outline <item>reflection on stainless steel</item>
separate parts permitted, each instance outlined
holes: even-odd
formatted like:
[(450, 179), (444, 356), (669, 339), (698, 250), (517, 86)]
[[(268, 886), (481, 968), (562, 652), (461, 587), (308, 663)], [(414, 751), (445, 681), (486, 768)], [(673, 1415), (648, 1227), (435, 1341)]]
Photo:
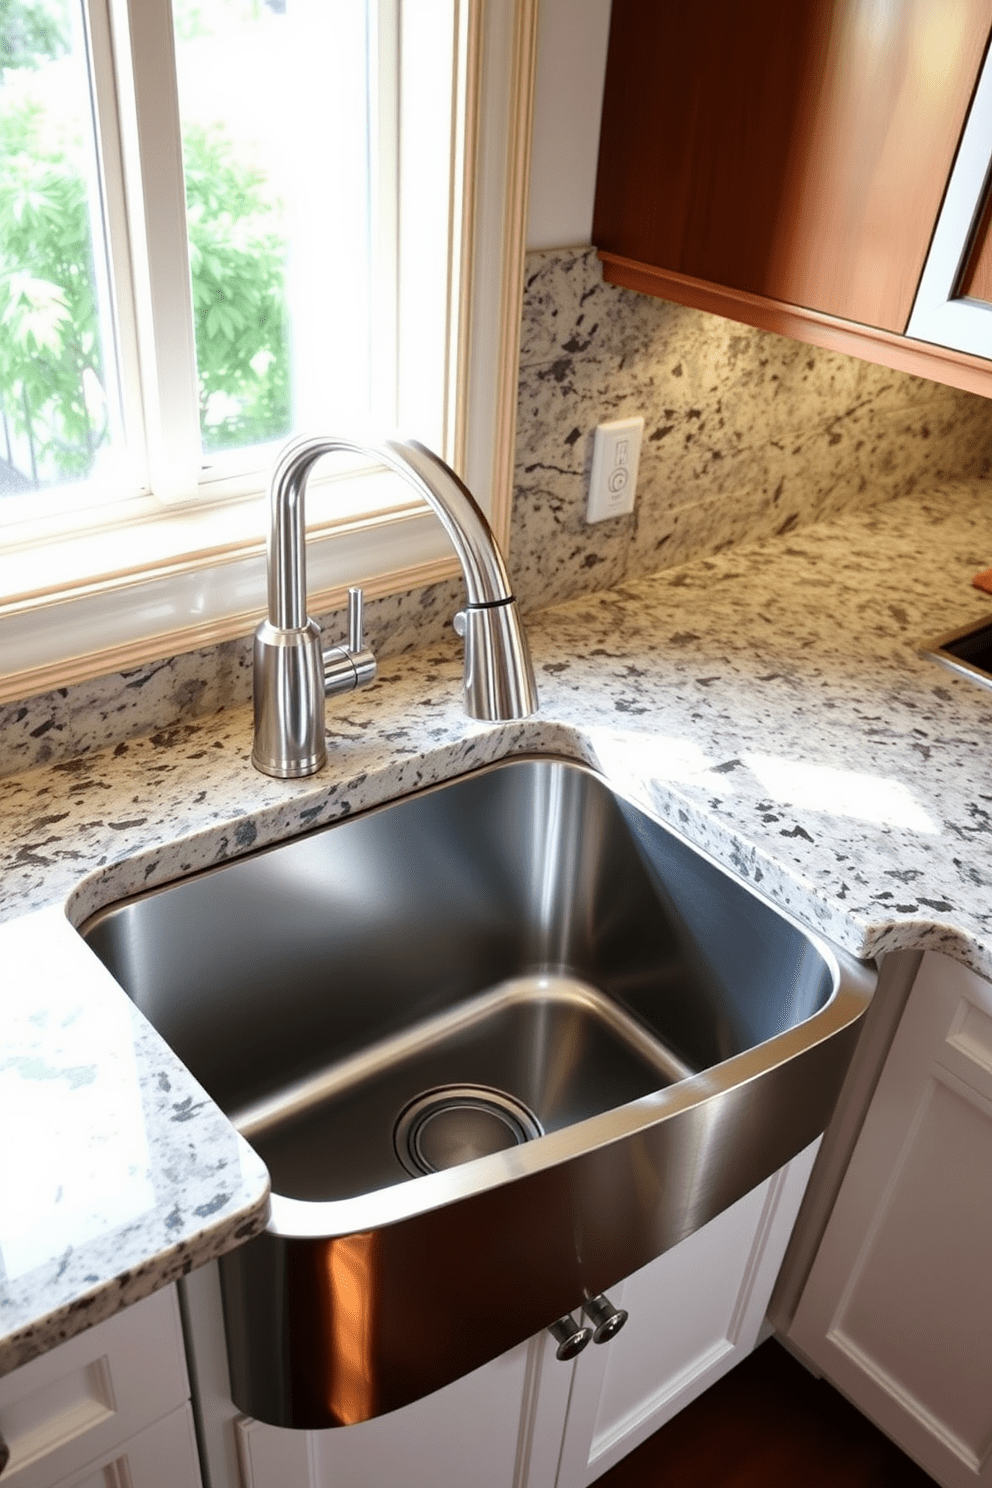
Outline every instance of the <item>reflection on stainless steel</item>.
[(584, 1304), (584, 1313), (593, 1326), (593, 1341), (598, 1345), (608, 1342), (621, 1330), (628, 1318), (627, 1310), (615, 1308), (605, 1295), (600, 1294), (587, 1300)]
[(306, 615), (305, 494), (309, 472), (320, 457), (333, 452), (348, 452), (375, 459), (402, 477), (435, 511), (454, 547), (466, 579), (467, 603), (455, 626), (465, 640), (464, 705), (470, 717), (491, 720), (522, 718), (537, 710), (537, 692), (526, 641), (499, 548), (485, 516), (466, 487), (440, 458), (418, 442), (390, 439), (371, 445), (338, 436), (300, 436), (289, 442), (279, 454), (270, 483), (270, 532), (268, 548), (268, 618), (256, 628), (254, 647), (254, 701), (255, 733), (252, 761), (261, 772), (282, 778), (310, 775), (325, 765), (324, 696), (360, 687), (374, 678), (377, 664), (362, 640), (361, 590), (349, 592), (349, 636), (347, 644), (322, 654), (319, 627)]
[(922, 644), (920, 653), (938, 662), (957, 674), (987, 688), (992, 688), (992, 622), (986, 617), (981, 620), (942, 634)]
[(373, 1232), (336, 1238), (324, 1248), (327, 1274), (326, 1311), (324, 1315), (330, 1339), (325, 1377), (327, 1389), (326, 1401), (328, 1413), (336, 1422), (346, 1426), (376, 1415), (375, 1308), (378, 1300), (375, 1286), (377, 1237)]
[(548, 1329), (557, 1344), (556, 1357), (559, 1361), (568, 1362), (577, 1356), (588, 1344), (592, 1338), (592, 1329), (587, 1326), (578, 1324), (573, 1316), (569, 1314), (555, 1320)]
[[(782, 914), (584, 768), (561, 760), (510, 760), (102, 912), (83, 928), (89, 943), (219, 1104), (236, 1119), (271, 1169), (274, 1194), (268, 1231), (221, 1261), (234, 1401), (248, 1414), (277, 1425), (321, 1428), (401, 1407), (487, 1361), (610, 1287), (715, 1216), (806, 1146), (826, 1126), (875, 976)], [(545, 1133), (468, 1160), (412, 1177), (396, 1151), (397, 1124), (411, 1104), (444, 1086), (485, 1087), (530, 1112)]]

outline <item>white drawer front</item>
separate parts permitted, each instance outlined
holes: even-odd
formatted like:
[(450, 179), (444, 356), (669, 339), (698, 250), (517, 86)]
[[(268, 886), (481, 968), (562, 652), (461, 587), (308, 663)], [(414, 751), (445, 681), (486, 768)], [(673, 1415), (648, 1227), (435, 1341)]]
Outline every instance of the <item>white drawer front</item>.
[(189, 1391), (175, 1288), (170, 1286), (0, 1379), (0, 1430), (11, 1453), (3, 1478), (3, 1488), (40, 1488), (72, 1473), (188, 1400)]

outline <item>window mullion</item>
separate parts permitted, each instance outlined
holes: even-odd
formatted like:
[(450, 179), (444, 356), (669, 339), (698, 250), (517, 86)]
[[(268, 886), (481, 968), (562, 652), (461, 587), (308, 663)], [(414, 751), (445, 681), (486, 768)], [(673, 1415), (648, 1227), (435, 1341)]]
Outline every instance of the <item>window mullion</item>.
[(201, 464), (196, 359), (187, 238), (182, 143), (178, 106), (174, 37), (170, 0), (110, 0), (125, 188), (130, 230), (135, 312), (151, 493), (164, 503), (173, 504), (196, 498)]
[(128, 235), (119, 144), (119, 124), (108, 11), (103, 0), (85, 0), (81, 7), (87, 55), (97, 161), (91, 217), (96, 293), (100, 307), (100, 322), (111, 328), (112, 344), (105, 347), (104, 372), (113, 445), (120, 453), (121, 478), (114, 494), (126, 498), (147, 489), (147, 473), (143, 456), (143, 417), (140, 404), (137, 347), (134, 323)]
[(370, 261), (372, 282), (370, 338), (371, 408), (374, 418), (387, 428), (398, 421), (398, 313), (400, 136), (399, 129), (399, 64), (400, 28), (398, 0), (372, 0), (368, 7), (368, 96)]

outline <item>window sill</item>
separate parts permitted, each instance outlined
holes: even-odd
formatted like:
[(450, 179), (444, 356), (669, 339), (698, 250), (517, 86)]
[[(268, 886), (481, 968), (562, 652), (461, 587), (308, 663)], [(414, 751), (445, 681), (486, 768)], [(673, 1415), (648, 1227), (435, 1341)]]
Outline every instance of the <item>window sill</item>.
[[(0, 702), (16, 701), (56, 688), (249, 634), (265, 613), (267, 504), (259, 497), (198, 509), (165, 510), (151, 502), (136, 502), (133, 516), (124, 524), (95, 515), (91, 525), (55, 541), (40, 533), (6, 546), (0, 558)], [(457, 574), (458, 564), (437, 519), (425, 504), (409, 500), (408, 489), (395, 477), (380, 471), (342, 479), (315, 480), (308, 494), (308, 610), (313, 616), (342, 606), (348, 585), (361, 582), (370, 598), (414, 588)]]

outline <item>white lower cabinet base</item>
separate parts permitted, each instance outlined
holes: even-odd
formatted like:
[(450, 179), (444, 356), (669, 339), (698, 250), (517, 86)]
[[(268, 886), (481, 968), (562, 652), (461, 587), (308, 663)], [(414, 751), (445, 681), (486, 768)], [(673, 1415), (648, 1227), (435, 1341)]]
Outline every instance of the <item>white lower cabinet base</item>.
[(992, 1484), (992, 985), (952, 960), (927, 952), (908, 1001), (788, 1335), (790, 1342), (945, 1488)]
[(522, 1345), (423, 1400), (389, 1415), (342, 1429), (310, 1432), (283, 1431), (242, 1418), (236, 1422), (245, 1488), (290, 1488), (367, 1488), (371, 1484), (402, 1484), (404, 1488), (445, 1488), (471, 1484), (473, 1488), (507, 1488), (516, 1483), (553, 1484), (565, 1411), (569, 1370), (559, 1365), (560, 1377), (552, 1374), (547, 1362), (556, 1363), (551, 1342), (543, 1336)]
[(610, 1301), (630, 1312), (626, 1326), (607, 1344), (589, 1347), (570, 1365), (558, 1362), (550, 1335), (543, 1333), (442, 1390), (388, 1416), (338, 1430), (300, 1433), (271, 1427), (239, 1415), (230, 1398), (216, 1267), (194, 1273), (185, 1284), (188, 1333), (192, 1340), (204, 1446), (211, 1488), (363, 1488), (396, 1482), (410, 1488), (584, 1488), (754, 1348), (819, 1143), (814, 1143), (784, 1168), (685, 1241), (609, 1291)]
[(610, 1290), (610, 1301), (629, 1310), (629, 1318), (622, 1332), (609, 1345), (588, 1348), (577, 1363), (556, 1488), (582, 1488), (604, 1473), (754, 1349), (819, 1143), (814, 1144), (772, 1177), (682, 1243)]

